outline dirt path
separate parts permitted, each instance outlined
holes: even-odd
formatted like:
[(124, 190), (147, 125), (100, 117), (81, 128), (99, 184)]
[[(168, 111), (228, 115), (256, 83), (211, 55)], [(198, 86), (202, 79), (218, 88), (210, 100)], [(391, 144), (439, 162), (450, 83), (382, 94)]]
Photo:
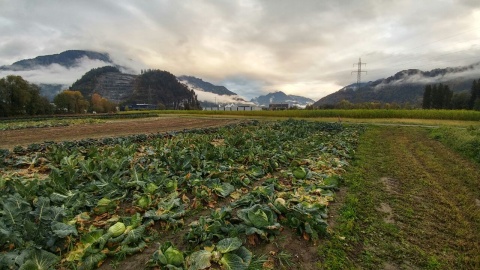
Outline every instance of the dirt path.
[(136, 134), (145, 134), (180, 130), (204, 127), (209, 127), (225, 125), (231, 123), (238, 122), (238, 120), (232, 119), (222, 119), (174, 117), (162, 117), (160, 118), (152, 118), (120, 120), (111, 121), (104, 123), (86, 124), (47, 128), (41, 128), (14, 130), (0, 131), (0, 148), (7, 149), (11, 149), (17, 145), (25, 146), (34, 143), (40, 143), (46, 141), (55, 141), (76, 140), (86, 138), (97, 138), (129, 135)]
[[(334, 238), (327, 244), (332, 250), (323, 249), (324, 264), (323, 268), (334, 269), (336, 264), (340, 268), (386, 269), (480, 269), (480, 166), (465, 159), (440, 143), (429, 138), (427, 129), (414, 127), (371, 127), (364, 136), (357, 153), (358, 159), (354, 168), (345, 178), (348, 188), (343, 209), (338, 218), (335, 234), (341, 239)], [(347, 256), (345, 260), (338, 258), (342, 255)]]

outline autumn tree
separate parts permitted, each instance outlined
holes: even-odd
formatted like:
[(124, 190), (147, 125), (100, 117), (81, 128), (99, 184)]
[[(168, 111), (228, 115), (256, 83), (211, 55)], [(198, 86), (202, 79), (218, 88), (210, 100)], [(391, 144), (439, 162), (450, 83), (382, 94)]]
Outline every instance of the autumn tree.
[(92, 96), (91, 101), (91, 110), (97, 112), (103, 113), (104, 112), (112, 112), (116, 110), (116, 104), (110, 101), (105, 98), (101, 97), (98, 93), (94, 93)]
[(58, 112), (75, 113), (83, 113), (87, 110), (89, 106), (89, 101), (85, 100), (82, 94), (78, 91), (69, 90), (65, 90), (58, 94), (54, 99), (54, 103), (56, 106)]

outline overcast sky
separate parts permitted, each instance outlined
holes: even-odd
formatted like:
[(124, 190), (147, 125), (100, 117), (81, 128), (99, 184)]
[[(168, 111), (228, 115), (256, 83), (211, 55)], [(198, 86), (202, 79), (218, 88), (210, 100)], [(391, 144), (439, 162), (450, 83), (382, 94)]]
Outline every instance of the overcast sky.
[[(0, 0), (0, 65), (9, 65), (18, 60), (75, 49), (91, 50), (109, 53), (115, 61), (131, 67), (139, 73), (141, 68), (152, 68), (166, 70), (176, 75), (191, 75), (216, 84), (220, 84), (249, 99), (256, 96), (277, 90), (318, 99), (356, 81), (353, 64), (360, 59), (367, 64), (361, 68), (368, 72), (362, 75), (362, 81), (370, 81), (389, 76), (403, 69), (416, 68), (424, 70), (465, 65), (480, 62), (480, 0), (474, 0), (250, 0), (137, 0), (57, 0)], [(62, 76), (60, 71), (55, 76)]]

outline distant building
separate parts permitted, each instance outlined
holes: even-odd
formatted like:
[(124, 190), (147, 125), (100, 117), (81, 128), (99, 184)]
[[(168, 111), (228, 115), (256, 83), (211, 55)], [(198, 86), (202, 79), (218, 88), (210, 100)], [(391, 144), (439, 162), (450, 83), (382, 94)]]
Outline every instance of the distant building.
[(257, 106), (245, 105), (236, 105), (230, 106), (232, 105), (226, 105), (228, 106), (220, 107), (207, 107), (203, 108), (203, 110), (212, 111), (255, 111), (262, 110), (262, 108)]
[(128, 107), (128, 110), (155, 110), (157, 109), (157, 105), (151, 104), (132, 104), (125, 106)]
[(289, 109), (289, 104), (287, 103), (272, 103), (270, 104), (269, 105), (269, 110), (285, 110)]

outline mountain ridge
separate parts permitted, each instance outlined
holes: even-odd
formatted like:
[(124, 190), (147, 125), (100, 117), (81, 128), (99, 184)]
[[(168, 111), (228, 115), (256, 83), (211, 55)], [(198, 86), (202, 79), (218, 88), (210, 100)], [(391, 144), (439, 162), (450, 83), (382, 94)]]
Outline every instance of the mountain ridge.
[[(0, 71), (13, 74), (18, 73), (23, 77), (27, 74), (25, 79), (39, 86), (41, 95), (46, 97), (51, 101), (61, 91), (68, 88), (73, 82), (91, 69), (92, 67), (106, 65), (115, 65), (118, 69), (121, 65), (116, 65), (110, 57), (108, 53), (104, 53), (86, 50), (68, 50), (57, 54), (45, 55), (38, 56), (34, 58), (20, 60), (8, 65), (0, 66)], [(62, 77), (59, 81), (59, 73)], [(70, 81), (64, 78), (72, 78)], [(31, 79), (28, 75), (32, 76)]]
[(288, 103), (290, 107), (291, 106), (295, 106), (304, 107), (311, 104), (315, 102), (314, 100), (302, 96), (294, 95), (288, 95), (281, 91), (275, 91), (277, 92), (267, 93), (269, 94), (259, 96), (250, 100), (254, 103), (257, 104), (255, 105), (267, 107), (272, 103)]
[(16, 71), (25, 70), (30, 70), (36, 67), (43, 66), (48, 66), (53, 64), (57, 64), (64, 67), (69, 68), (75, 66), (80, 59), (86, 57), (92, 60), (97, 60), (114, 64), (108, 53), (102, 53), (93, 51), (83, 50), (68, 50), (57, 54), (55, 54), (38, 56), (34, 58), (20, 60), (15, 62), (10, 65), (6, 66), (1, 66), (0, 68), (4, 70), (12, 70)]
[(231, 91), (224, 86), (220, 86), (214, 85), (199, 78), (192, 76), (183, 75), (178, 77), (177, 78), (182, 82), (186, 82), (192, 85), (203, 89), (204, 91), (213, 93), (221, 95), (237, 95), (237, 94)]
[(474, 79), (480, 78), (480, 62), (465, 66), (438, 68), (427, 71), (423, 71), (418, 69), (410, 69), (402, 70), (389, 77), (363, 83), (358, 87), (354, 84), (346, 86), (333, 93), (326, 96), (320, 99), (313, 104), (314, 107), (318, 107), (338, 104), (340, 101), (345, 100), (354, 103), (374, 102), (403, 104), (408, 103), (416, 106), (420, 106), (423, 96), (425, 85), (442, 83), (447, 84), (454, 93), (457, 93), (469, 90)]

